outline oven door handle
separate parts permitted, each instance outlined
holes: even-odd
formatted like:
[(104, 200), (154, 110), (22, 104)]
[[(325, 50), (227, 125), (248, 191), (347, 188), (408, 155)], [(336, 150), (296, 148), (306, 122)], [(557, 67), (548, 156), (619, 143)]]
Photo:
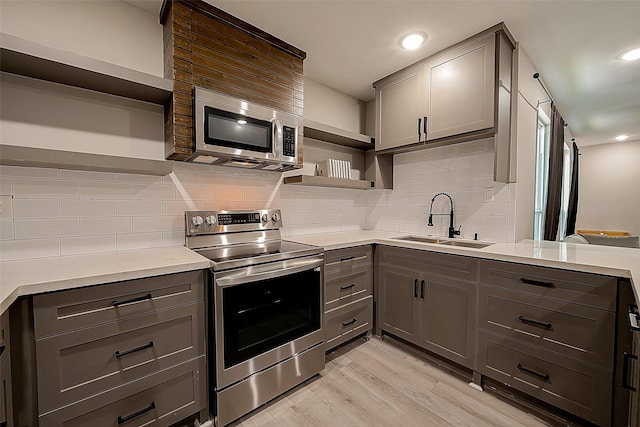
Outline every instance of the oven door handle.
[(310, 260), (296, 260), (285, 262), (273, 263), (275, 264), (273, 269), (264, 270), (264, 265), (259, 266), (260, 270), (254, 273), (251, 267), (246, 269), (240, 269), (246, 271), (246, 274), (234, 274), (228, 277), (218, 277), (214, 279), (218, 287), (228, 287), (253, 282), (265, 280), (293, 274), (308, 270), (322, 267), (323, 263), (323, 259), (314, 258)]

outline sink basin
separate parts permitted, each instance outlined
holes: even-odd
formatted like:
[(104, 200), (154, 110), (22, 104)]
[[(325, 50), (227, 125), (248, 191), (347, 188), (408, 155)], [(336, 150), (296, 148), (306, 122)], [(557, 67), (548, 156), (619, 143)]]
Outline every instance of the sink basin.
[(493, 243), (484, 243), (472, 241), (448, 240), (437, 238), (417, 236), (406, 236), (397, 238), (397, 240), (413, 241), (417, 242), (426, 243), (431, 243), (454, 246), (473, 248), (483, 248), (491, 245)]
[(420, 242), (425, 243), (444, 243), (445, 241), (441, 239), (437, 238), (424, 237), (418, 236), (406, 236), (404, 237), (400, 237), (396, 239), (399, 240), (403, 240)]
[(483, 248), (491, 245), (493, 243), (484, 243), (476, 242), (464, 241), (448, 240), (446, 241), (442, 241), (441, 244), (446, 245), (452, 246), (456, 246), (472, 248)]

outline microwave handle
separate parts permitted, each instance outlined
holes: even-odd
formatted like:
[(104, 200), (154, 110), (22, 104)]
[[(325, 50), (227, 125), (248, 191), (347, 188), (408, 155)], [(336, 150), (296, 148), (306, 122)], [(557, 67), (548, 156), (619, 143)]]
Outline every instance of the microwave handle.
[(273, 142), (272, 146), (274, 155), (278, 155), (281, 153), (277, 153), (277, 148), (282, 146), (282, 126), (280, 122), (277, 118), (273, 118), (271, 121), (272, 122)]

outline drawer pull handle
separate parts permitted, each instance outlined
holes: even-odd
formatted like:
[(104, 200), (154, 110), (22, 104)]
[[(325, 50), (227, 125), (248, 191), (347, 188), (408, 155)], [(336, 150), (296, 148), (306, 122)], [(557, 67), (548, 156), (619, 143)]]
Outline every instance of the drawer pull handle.
[(123, 356), (149, 348), (151, 348), (154, 346), (154, 342), (150, 341), (149, 343), (136, 348), (120, 352), (121, 351), (116, 351), (115, 354), (115, 358), (119, 358)]
[(534, 324), (532, 325), (540, 326), (546, 329), (551, 329), (553, 324), (549, 323), (540, 321), (532, 319), (527, 318), (523, 316), (519, 316), (518, 319), (523, 323)]
[(146, 300), (150, 300), (153, 298), (152, 297), (151, 293), (149, 293), (143, 296), (137, 297), (122, 301), (113, 301), (112, 304), (113, 307), (118, 307), (116, 306), (132, 303)]
[(636, 387), (634, 387), (628, 383), (629, 371), (629, 360), (638, 360), (638, 357), (639, 356), (625, 352), (623, 354), (623, 362), (622, 383), (622, 387), (633, 392), (637, 391)]
[(340, 287), (341, 292), (342, 291), (354, 288), (355, 286), (355, 284), (351, 283), (353, 284), (351, 284), (347, 286)]
[(417, 289), (418, 279), (414, 279), (414, 298), (417, 298), (418, 296)]
[(353, 324), (358, 320), (354, 318), (351, 321), (342, 323), (342, 326), (343, 328), (349, 326)]
[(425, 295), (425, 280), (421, 280), (421, 299), (423, 299), (424, 301)]
[(0, 354), (1, 356), (4, 352), (6, 348), (7, 347), (3, 344), (1, 345), (0, 346)]
[(538, 377), (546, 381), (546, 380), (550, 379), (548, 374), (544, 374), (518, 364), (517, 368), (522, 371)]
[(522, 278), (520, 279), (522, 283), (527, 284), (544, 287), (551, 288), (555, 285), (551, 282), (545, 282), (526, 278)]
[(118, 424), (122, 424), (132, 419), (152, 410), (156, 408), (155, 402), (151, 402), (151, 404), (147, 407), (127, 416), (123, 417), (122, 416), (118, 416), (117, 420)]
[(349, 261), (355, 259), (355, 256), (351, 256), (347, 257), (344, 257), (340, 259), (340, 263), (341, 262)]

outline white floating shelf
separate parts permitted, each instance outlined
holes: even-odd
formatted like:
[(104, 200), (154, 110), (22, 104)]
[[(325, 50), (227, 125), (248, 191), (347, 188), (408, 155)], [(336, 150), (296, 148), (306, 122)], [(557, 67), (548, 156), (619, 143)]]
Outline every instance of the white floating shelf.
[(6, 72), (53, 82), (97, 91), (162, 105), (171, 95), (173, 88), (173, 84), (171, 80), (84, 56), (47, 46), (11, 35), (0, 33), (0, 70)]
[(372, 181), (335, 178), (319, 176), (303, 175), (295, 175), (295, 176), (284, 177), (284, 184), (326, 187), (340, 188), (359, 189), (363, 189), (365, 190), (374, 188), (374, 184)]

